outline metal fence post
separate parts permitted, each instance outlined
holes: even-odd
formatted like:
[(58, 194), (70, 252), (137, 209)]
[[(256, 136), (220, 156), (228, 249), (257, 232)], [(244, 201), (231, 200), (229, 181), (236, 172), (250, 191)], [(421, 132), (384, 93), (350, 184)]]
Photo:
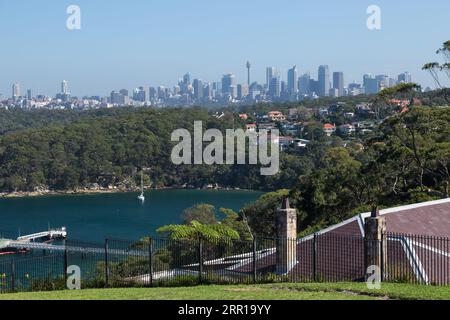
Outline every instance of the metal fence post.
[(381, 282), (384, 282), (385, 280), (385, 262), (386, 264), (385, 258), (386, 260), (385, 254), (387, 253), (384, 251), (388, 249), (386, 248), (385, 247), (386, 243), (385, 242), (387, 238), (386, 237), (385, 233), (382, 233), (381, 236), (380, 244), (380, 248), (381, 258), (380, 257), (381, 263), (380, 270), (381, 274), (380, 277)]
[(315, 233), (313, 239), (313, 281), (316, 282), (317, 282), (317, 240), (318, 236), (317, 233)]
[(253, 240), (253, 283), (257, 284), (257, 241), (255, 237)]
[(11, 262), (10, 268), (11, 274), (11, 292), (15, 292), (15, 263), (13, 259)]
[(151, 288), (153, 285), (153, 241), (152, 237), (149, 237), (149, 267), (150, 283)]
[(201, 284), (203, 281), (203, 265), (204, 261), (203, 256), (203, 242), (202, 237), (199, 237), (198, 242), (199, 240), (198, 247), (199, 265), (199, 283)]
[(106, 237), (105, 242), (105, 250), (104, 254), (105, 266), (105, 286), (108, 287), (109, 285), (109, 277), (108, 252), (108, 240)]
[(67, 283), (68, 276), (67, 274), (68, 266), (68, 252), (67, 248), (65, 248), (64, 253), (64, 278)]

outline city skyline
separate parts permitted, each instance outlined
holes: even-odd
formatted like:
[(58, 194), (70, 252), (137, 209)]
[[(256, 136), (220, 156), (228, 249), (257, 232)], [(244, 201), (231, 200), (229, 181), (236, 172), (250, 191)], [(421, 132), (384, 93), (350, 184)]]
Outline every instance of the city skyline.
[[(440, 10), (429, 11), (430, 2), (411, 6), (406, 3), (383, 0), (377, 1), (382, 13), (382, 30), (370, 31), (366, 25), (368, 3), (354, 0), (342, 3), (320, 1), (312, 3), (290, 0), (281, 0), (274, 5), (272, 1), (248, 2), (233, 0), (212, 4), (205, 0), (200, 0), (190, 3), (175, 0), (152, 2), (136, 0), (132, 3), (119, 1), (111, 3), (80, 0), (76, 2), (81, 8), (81, 30), (70, 31), (66, 27), (68, 1), (38, 3), (21, 0), (12, 2), (0, 0), (0, 40), (4, 49), (0, 63), (0, 92), (9, 96), (11, 83), (20, 82), (23, 88), (50, 95), (56, 91), (55, 84), (66, 78), (71, 82), (71, 92), (75, 95), (107, 95), (112, 88), (132, 88), (141, 85), (163, 85), (169, 88), (184, 70), (193, 70), (196, 78), (215, 82), (222, 74), (234, 73), (241, 84), (247, 79), (246, 60), (251, 62), (252, 80), (265, 84), (266, 66), (276, 66), (283, 76), (295, 64), (300, 74), (307, 72), (314, 74), (318, 65), (329, 64), (330, 71), (345, 70), (347, 82), (358, 81), (364, 73), (397, 75), (407, 69), (423, 87), (433, 86), (433, 80), (421, 68), (424, 63), (437, 59), (435, 52), (447, 37), (448, 24), (446, 14), (450, 8), (448, 1), (431, 0)], [(427, 31), (432, 23), (434, 32)]]
[[(185, 83), (194, 84), (194, 80), (199, 80), (204, 84), (222, 82), (224, 77), (233, 75), (232, 86), (246, 85), (250, 79), (250, 84), (255, 83), (259, 85), (264, 86), (269, 90), (272, 77), (278, 78), (281, 83), (285, 83), (289, 92), (301, 92), (300, 83), (303, 76), (308, 75), (312, 81), (314, 79), (322, 90), (316, 90), (319, 96), (328, 96), (331, 89), (335, 89), (336, 74), (339, 74), (340, 86), (347, 88), (351, 85), (356, 83), (365, 86), (366, 77), (374, 75), (378, 77), (384, 76), (391, 80), (407, 82), (415, 77), (409, 71), (405, 70), (398, 74), (372, 73), (362, 73), (360, 78), (349, 80), (346, 71), (336, 71), (327, 64), (319, 65), (317, 70), (301, 70), (295, 65), (284, 70), (280, 68), (271, 66), (266, 66), (264, 79), (255, 79), (253, 65), (249, 68), (251, 61), (245, 60), (246, 62), (242, 64), (241, 68), (245, 68), (245, 76), (238, 78), (235, 72), (224, 73), (213, 79), (206, 80), (200, 77), (195, 76), (189, 71), (173, 80), (172, 84), (166, 85), (160, 83), (144, 84), (137, 84), (126, 89), (145, 87), (162, 87), (172, 89), (181, 83)], [(24, 97), (26, 90), (31, 90), (36, 94), (48, 96), (52, 97), (58, 94), (71, 94), (73, 91), (68, 92), (69, 83), (73, 84), (73, 81), (63, 80), (54, 86), (54, 92), (42, 92), (35, 88), (24, 85), (22, 81), (16, 81), (10, 82), (9, 90), (11, 90), (11, 86), (17, 86), (17, 89)], [(110, 89), (110, 91), (105, 93), (99, 93), (79, 94), (73, 93), (72, 96), (82, 97), (91, 96), (108, 96), (113, 91), (118, 89)], [(0, 98), (5, 99), (15, 96), (5, 92), (0, 91)], [(424, 85), (418, 81), (412, 81), (421, 85), (423, 89), (429, 88), (436, 89), (432, 82), (431, 86)], [(408, 75), (406, 79), (400, 80), (399, 76), (404, 75), (406, 72)], [(115, 88), (126, 88), (120, 85)], [(377, 81), (383, 83), (383, 80), (377, 79)], [(339, 95), (342, 95), (342, 90), (339, 90)], [(389, 85), (384, 86), (389, 88)]]
[(235, 74), (231, 73), (223, 75), (220, 81), (209, 82), (193, 77), (189, 71), (178, 79), (178, 84), (172, 87), (156, 86), (139, 86), (131, 90), (123, 88), (119, 90), (113, 89), (109, 95), (75, 96), (71, 94), (69, 81), (63, 79), (60, 84), (60, 91), (55, 95), (43, 95), (39, 93), (33, 96), (31, 88), (26, 89), (26, 95), (22, 94), (20, 83), (13, 83), (10, 98), (0, 96), (0, 107), (17, 107), (29, 109), (40, 108), (75, 108), (79, 109), (102, 108), (116, 106), (153, 106), (158, 107), (200, 105), (204, 106), (267, 102), (300, 101), (307, 99), (316, 99), (322, 97), (329, 97), (354, 96), (364, 94), (374, 94), (400, 83), (408, 83), (413, 81), (410, 72), (399, 73), (396, 78), (383, 74), (364, 74), (362, 83), (353, 82), (345, 86), (345, 72), (339, 71), (331, 72), (328, 65), (319, 65), (317, 72), (317, 80), (308, 72), (300, 75), (296, 65), (288, 70), (284, 81), (280, 75), (279, 70), (273, 67), (266, 67), (266, 83), (251, 82), (251, 62), (247, 61), (245, 65), (247, 72), (247, 83), (239, 83)]

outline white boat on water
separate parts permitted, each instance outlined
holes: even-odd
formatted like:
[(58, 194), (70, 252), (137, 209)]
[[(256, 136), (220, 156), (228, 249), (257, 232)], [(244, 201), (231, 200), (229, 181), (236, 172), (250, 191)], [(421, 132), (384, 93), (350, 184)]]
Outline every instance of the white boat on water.
[(139, 199), (141, 202), (145, 202), (144, 190), (143, 179), (143, 172), (141, 172), (141, 193), (138, 197), (138, 201)]

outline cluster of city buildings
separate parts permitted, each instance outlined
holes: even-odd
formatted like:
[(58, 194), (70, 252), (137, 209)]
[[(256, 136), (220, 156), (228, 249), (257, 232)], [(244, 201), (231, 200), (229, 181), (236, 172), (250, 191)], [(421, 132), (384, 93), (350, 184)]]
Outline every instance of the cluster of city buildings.
[(218, 105), (225, 106), (231, 104), (268, 102), (301, 101), (305, 99), (315, 99), (321, 97), (331, 97), (354, 96), (362, 94), (375, 94), (384, 89), (400, 83), (408, 83), (412, 81), (410, 73), (406, 72), (398, 75), (395, 79), (387, 75), (364, 75), (362, 84), (354, 82), (345, 85), (343, 72), (330, 72), (329, 66), (321, 65), (318, 69), (317, 81), (308, 73), (300, 74), (298, 68), (294, 66), (288, 70), (286, 79), (282, 79), (279, 70), (273, 67), (267, 67), (265, 83), (251, 82), (251, 64), (247, 62), (247, 78), (245, 83), (238, 83), (237, 77), (232, 73), (223, 75), (220, 81), (214, 82), (206, 82), (200, 79), (192, 79), (190, 72), (185, 74), (173, 88), (145, 86), (139, 87), (130, 92), (128, 89), (114, 90), (106, 97), (97, 96), (80, 98), (74, 97), (70, 94), (68, 81), (61, 81), (61, 90), (54, 98), (43, 95), (33, 95), (29, 88), (24, 95), (18, 83), (13, 84), (11, 97), (3, 98), (0, 94), (0, 107), (45, 108), (57, 109), (62, 108), (78, 109), (95, 108), (104, 108), (116, 106), (153, 106), (157, 107), (198, 105), (205, 106)]

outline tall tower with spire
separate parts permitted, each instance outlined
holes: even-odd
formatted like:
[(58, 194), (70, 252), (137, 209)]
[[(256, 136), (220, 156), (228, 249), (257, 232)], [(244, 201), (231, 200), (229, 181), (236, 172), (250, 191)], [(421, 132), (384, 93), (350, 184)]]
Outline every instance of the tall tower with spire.
[(251, 65), (249, 61), (247, 61), (246, 65), (248, 73), (248, 86), (250, 86), (251, 79), (250, 77), (250, 73)]

